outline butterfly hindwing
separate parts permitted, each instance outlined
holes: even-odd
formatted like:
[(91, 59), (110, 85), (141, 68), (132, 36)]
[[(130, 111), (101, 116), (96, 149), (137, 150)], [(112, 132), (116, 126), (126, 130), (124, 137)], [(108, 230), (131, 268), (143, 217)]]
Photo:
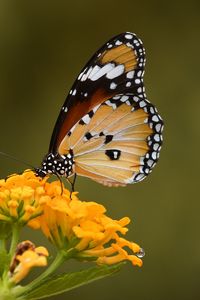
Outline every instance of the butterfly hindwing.
[(145, 58), (144, 49), (141, 40), (137, 38), (135, 34), (131, 33), (123, 33), (113, 38), (97, 51), (83, 69), (71, 89), (61, 110), (53, 132), (49, 150), (49, 152), (56, 153), (60, 145), (66, 134), (70, 134), (71, 129), (81, 118), (89, 113), (96, 107), (110, 98), (122, 93), (131, 92), (143, 96), (144, 94), (143, 81), (142, 79), (144, 70)]
[[(61, 144), (59, 150), (60, 154), (64, 154), (67, 148), (72, 149), (74, 155), (75, 167), (75, 172), (79, 175), (89, 177), (105, 185), (112, 186), (124, 185), (142, 180), (149, 174), (156, 163), (158, 159), (162, 141), (161, 131), (162, 133), (163, 123), (154, 106), (145, 99), (129, 93), (130, 94), (121, 94), (113, 97), (96, 107), (95, 112), (90, 119), (85, 116), (75, 125), (70, 136), (66, 135)], [(88, 119), (88, 123), (84, 122)]]

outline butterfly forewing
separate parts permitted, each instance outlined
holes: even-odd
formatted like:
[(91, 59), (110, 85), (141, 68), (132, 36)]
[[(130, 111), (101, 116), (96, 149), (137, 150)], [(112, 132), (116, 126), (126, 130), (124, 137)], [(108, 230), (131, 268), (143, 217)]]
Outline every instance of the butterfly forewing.
[(124, 33), (115, 37), (108, 42), (100, 49), (95, 54), (85, 66), (75, 82), (63, 106), (54, 129), (50, 145), (50, 153), (65, 155), (70, 152), (73, 153), (74, 164), (73, 171), (79, 175), (88, 177), (102, 184), (109, 186), (123, 186), (129, 183), (137, 182), (143, 179), (149, 174), (159, 158), (159, 153), (162, 142), (162, 136), (163, 122), (156, 109), (146, 98), (143, 85), (144, 63), (145, 65), (144, 49), (140, 40), (133, 33)]
[(115, 95), (131, 91), (143, 95), (142, 77), (143, 73), (145, 60), (144, 55), (144, 49), (141, 41), (137, 38), (135, 34), (129, 33), (124, 33), (115, 37), (109, 41), (95, 53), (83, 69), (71, 89), (62, 108), (55, 126), (49, 148), (49, 152), (56, 153), (60, 144), (65, 136), (69, 133), (71, 128), (85, 115), (98, 105)]

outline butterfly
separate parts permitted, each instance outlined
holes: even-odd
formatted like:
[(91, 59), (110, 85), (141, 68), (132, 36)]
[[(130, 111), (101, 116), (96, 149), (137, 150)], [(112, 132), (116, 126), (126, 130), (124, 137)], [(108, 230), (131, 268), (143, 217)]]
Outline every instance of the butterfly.
[(147, 100), (143, 83), (145, 60), (145, 51), (141, 40), (134, 33), (126, 32), (116, 36), (103, 45), (92, 57), (81, 72), (72, 87), (62, 107), (53, 131), (48, 152), (44, 159), (40, 168), (35, 169), (37, 175), (41, 177), (51, 174), (68, 178), (75, 174), (87, 177), (106, 186), (123, 186), (141, 181), (150, 173), (158, 160), (162, 142), (163, 121), (157, 111), (156, 107)]

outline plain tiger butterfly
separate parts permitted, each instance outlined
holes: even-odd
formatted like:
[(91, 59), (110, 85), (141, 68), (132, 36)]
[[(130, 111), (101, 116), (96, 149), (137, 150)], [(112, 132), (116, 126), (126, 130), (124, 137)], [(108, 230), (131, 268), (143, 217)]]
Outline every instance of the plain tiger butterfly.
[(162, 142), (163, 122), (155, 107), (147, 99), (144, 91), (143, 78), (145, 62), (145, 51), (141, 40), (133, 33), (127, 32), (114, 37), (101, 47), (92, 57), (83, 69), (71, 89), (62, 107), (53, 131), (48, 154), (44, 158), (41, 168), (35, 170), (37, 175), (41, 177), (51, 174), (68, 178), (74, 175), (84, 176), (107, 186), (123, 186), (143, 180), (152, 170), (158, 160)]

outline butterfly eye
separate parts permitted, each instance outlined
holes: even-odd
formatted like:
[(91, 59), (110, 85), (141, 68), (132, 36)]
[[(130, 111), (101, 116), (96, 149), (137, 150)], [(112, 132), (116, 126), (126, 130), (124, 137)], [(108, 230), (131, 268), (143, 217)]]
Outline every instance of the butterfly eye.
[(53, 173), (62, 176), (70, 177), (74, 174), (87, 177), (102, 184), (109, 186), (122, 186), (143, 180), (152, 170), (158, 160), (162, 142), (163, 121), (154, 105), (147, 99), (143, 82), (145, 60), (145, 51), (141, 40), (133, 33), (127, 32), (114, 37), (102, 46), (92, 57), (80, 73), (72, 87), (61, 110), (52, 135), (48, 154), (44, 160), (41, 169), (36, 170), (37, 175), (43, 177), (48, 173)]

